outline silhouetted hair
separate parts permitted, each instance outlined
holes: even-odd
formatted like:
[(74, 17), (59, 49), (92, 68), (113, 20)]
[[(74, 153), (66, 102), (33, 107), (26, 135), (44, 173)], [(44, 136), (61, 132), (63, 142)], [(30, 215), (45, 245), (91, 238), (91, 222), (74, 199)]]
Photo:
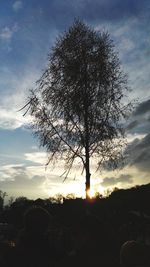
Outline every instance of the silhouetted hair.
[(24, 226), (27, 231), (39, 232), (47, 230), (50, 220), (50, 215), (47, 210), (41, 207), (37, 206), (32, 206), (25, 212), (24, 217)]
[(147, 265), (149, 262), (149, 256), (148, 247), (144, 245), (133, 240), (129, 241), (126, 241), (122, 246), (120, 252), (120, 262), (124, 267), (124, 265), (131, 266), (140, 266)]

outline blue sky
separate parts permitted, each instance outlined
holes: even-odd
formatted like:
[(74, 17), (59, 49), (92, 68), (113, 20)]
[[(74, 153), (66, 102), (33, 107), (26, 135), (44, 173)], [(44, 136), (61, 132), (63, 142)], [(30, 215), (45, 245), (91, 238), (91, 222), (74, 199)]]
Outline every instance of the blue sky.
[[(9, 195), (18, 196), (23, 195), (29, 197), (46, 197), (58, 193), (67, 193), (77, 192), (83, 195), (84, 189), (84, 178), (74, 169), (68, 180), (64, 184), (59, 176), (63, 171), (63, 163), (57, 163), (55, 169), (51, 166), (45, 171), (45, 164), (47, 156), (43, 150), (38, 148), (38, 143), (26, 126), (29, 120), (29, 117), (23, 118), (22, 113), (17, 111), (25, 104), (29, 88), (34, 87), (36, 81), (41, 75), (43, 70), (47, 65), (48, 54), (57, 36), (65, 31), (72, 23), (75, 17), (79, 17), (97, 30), (108, 30), (115, 44), (117, 50), (124, 70), (128, 73), (129, 79), (129, 86), (133, 89), (129, 96), (130, 99), (138, 98), (139, 103), (134, 113), (128, 123), (128, 138), (129, 144), (127, 148), (127, 153), (130, 149), (130, 156), (123, 170), (114, 172), (94, 173), (92, 183), (94, 190), (103, 190), (108, 187), (116, 186), (121, 187), (126, 187), (150, 182), (150, 153), (148, 149), (150, 145), (150, 63), (150, 4), (149, 0), (104, 0), (50, 0), (45, 0), (41, 1), (37, 0), (1, 0), (0, 6), (0, 95), (0, 189), (5, 190)], [(74, 181), (75, 173), (77, 178)]]

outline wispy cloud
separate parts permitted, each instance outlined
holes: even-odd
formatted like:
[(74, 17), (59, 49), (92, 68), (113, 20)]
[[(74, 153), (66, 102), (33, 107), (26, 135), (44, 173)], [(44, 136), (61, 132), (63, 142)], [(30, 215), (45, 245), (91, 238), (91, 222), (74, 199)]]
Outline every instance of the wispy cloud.
[(42, 164), (40, 165), (46, 164), (47, 160), (47, 154), (44, 152), (34, 152), (32, 153), (26, 153), (25, 155), (25, 159), (29, 161), (33, 161), (31, 162)]
[(23, 120), (22, 114), (18, 112), (17, 113), (17, 108), (15, 111), (13, 108), (9, 110), (9, 107), (8, 109), (6, 108), (0, 108), (0, 128), (5, 129), (13, 130), (20, 127), (24, 124), (26, 123), (24, 122), (28, 122), (27, 119), (28, 118), (24, 119)]
[(19, 29), (19, 28), (17, 24), (16, 23), (11, 27), (6, 26), (0, 29), (0, 40), (7, 42), (10, 42), (15, 32), (16, 33)]
[(23, 4), (22, 1), (18, 1), (20, 0), (16, 1), (15, 1), (12, 6), (13, 10), (16, 12), (17, 12), (23, 8)]
[(30, 117), (29, 116), (23, 117), (23, 115), (24, 111), (19, 111), (24, 105), (26, 102), (28, 91), (28, 89), (32, 87), (39, 76), (36, 71), (32, 69), (31, 73), (30, 70), (22, 76), (17, 75), (17, 73), (14, 73), (8, 70), (5, 70), (1, 72), (0, 76), (1, 80), (0, 82), (0, 86), (7, 88), (6, 92), (3, 92), (3, 94), (0, 100), (0, 128), (5, 129), (15, 129), (29, 123), (30, 119)]

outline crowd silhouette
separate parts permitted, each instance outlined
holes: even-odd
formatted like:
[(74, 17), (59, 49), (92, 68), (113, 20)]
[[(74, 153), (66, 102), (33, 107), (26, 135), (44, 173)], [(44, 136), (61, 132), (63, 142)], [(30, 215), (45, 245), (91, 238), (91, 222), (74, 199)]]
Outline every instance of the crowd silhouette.
[[(128, 267), (139, 266), (146, 267), (150, 266), (150, 244), (149, 240), (150, 222), (148, 215), (145, 220), (145, 214), (140, 217), (134, 212), (128, 212), (124, 217), (120, 215), (120, 219), (115, 209), (112, 211), (109, 206), (107, 217), (102, 208), (101, 214), (97, 215), (94, 209), (96, 209), (96, 203), (91, 205), (91, 203), (84, 205), (77, 215), (76, 208), (68, 209), (67, 217), (65, 219), (65, 210), (62, 204), (59, 211), (59, 216), (53, 215), (46, 206), (42, 206), (42, 201), (39, 200), (31, 205), (27, 205), (26, 209), (23, 209), (22, 223), (17, 225), (16, 229), (9, 231), (7, 226), (7, 238), (0, 241), (0, 266), (3, 267), (41, 267), (60, 266), (65, 267), (84, 266), (89, 267), (116, 266)], [(73, 203), (78, 203), (75, 199)], [(62, 215), (60, 210), (63, 210)]]

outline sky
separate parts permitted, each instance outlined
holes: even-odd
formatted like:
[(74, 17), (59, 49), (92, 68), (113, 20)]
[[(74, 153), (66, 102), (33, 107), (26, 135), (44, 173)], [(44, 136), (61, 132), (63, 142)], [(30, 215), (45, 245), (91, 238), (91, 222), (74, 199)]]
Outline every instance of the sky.
[(48, 55), (58, 35), (63, 33), (73, 22), (75, 17), (81, 19), (92, 27), (97, 30), (105, 30), (109, 32), (111, 37), (114, 41), (116, 51), (118, 51), (120, 60), (124, 71), (128, 74), (128, 85), (132, 90), (128, 96), (130, 100), (136, 99), (138, 103), (134, 111), (127, 124), (127, 133), (128, 143), (125, 153), (129, 155), (122, 170), (118, 169), (114, 172), (106, 170), (100, 173), (93, 170), (91, 184), (92, 190), (103, 192), (108, 189), (114, 187), (125, 188), (141, 184), (145, 184), (150, 182), (150, 59), (150, 0), (81, 0), (42, 0), (0, 0), (0, 7), (0, 120), (0, 190), (7, 192), (8, 196), (25, 196), (29, 198), (47, 198), (59, 193), (63, 194), (74, 193), (78, 196), (83, 196), (85, 184), (84, 176), (75, 168), (64, 183), (61, 175), (63, 172), (63, 163), (59, 162), (45, 169), (45, 164), (47, 160), (47, 156), (44, 150), (40, 148), (38, 142), (33, 136), (31, 131), (28, 127), (29, 117), (23, 117), (23, 112), (18, 110), (26, 103), (28, 93), (30, 88), (34, 88), (36, 82), (41, 76), (48, 63)]

